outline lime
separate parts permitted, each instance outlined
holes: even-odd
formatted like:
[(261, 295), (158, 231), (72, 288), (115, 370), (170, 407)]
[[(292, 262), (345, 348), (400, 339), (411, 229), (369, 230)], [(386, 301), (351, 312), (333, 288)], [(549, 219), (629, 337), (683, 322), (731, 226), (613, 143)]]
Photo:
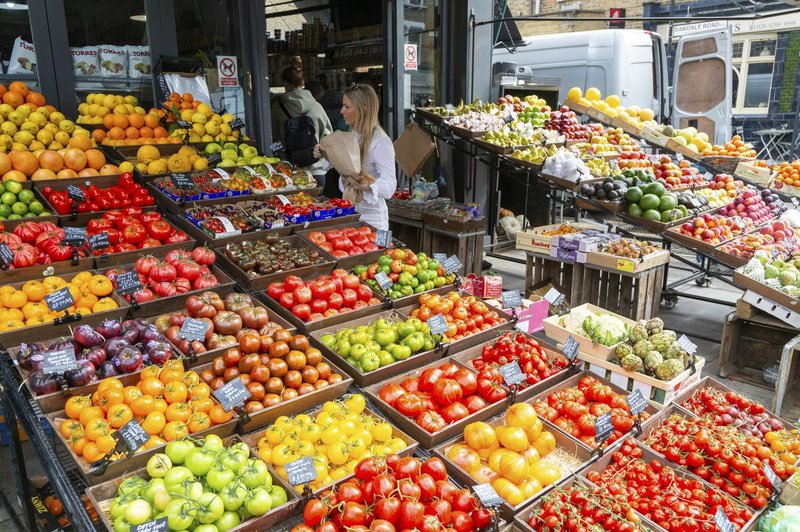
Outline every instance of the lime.
[(6, 192), (6, 188), (1, 182), (0, 185), (0, 194)]
[(12, 211), (14, 214), (23, 215), (27, 213), (28, 209), (27, 205), (23, 203), (18, 201), (11, 206)]
[(31, 202), (35, 200), (35, 196), (32, 190), (28, 189), (23, 189), (17, 194), (18, 200), (26, 204), (27, 205), (31, 203)]
[(11, 213), (12, 215), (12, 211), (10, 206), (4, 203), (0, 203), (0, 214), (3, 218), (7, 218)]
[(5, 190), (12, 193), (16, 194), (20, 192), (23, 187), (19, 182), (13, 180), (9, 180), (5, 182)]
[(657, 221), (661, 222), (661, 214), (658, 210), (654, 209), (648, 209), (643, 212), (643, 217), (650, 220)]
[(29, 212), (34, 213), (32, 214), (38, 215), (42, 214), (44, 210), (44, 207), (41, 202), (34, 200), (28, 205)]

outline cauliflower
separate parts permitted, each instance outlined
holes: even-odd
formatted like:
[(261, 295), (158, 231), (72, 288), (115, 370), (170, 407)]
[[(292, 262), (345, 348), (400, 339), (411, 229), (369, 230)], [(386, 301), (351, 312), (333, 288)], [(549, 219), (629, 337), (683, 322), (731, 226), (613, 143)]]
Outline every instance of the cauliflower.
[(626, 343), (622, 343), (617, 346), (615, 350), (615, 353), (619, 361), (624, 358), (629, 355), (633, 355), (634, 353), (632, 346)]
[(684, 368), (681, 360), (677, 359), (671, 359), (661, 362), (655, 369), (655, 374), (657, 378), (664, 381), (668, 381), (673, 379), (679, 375), (684, 371)]
[(644, 359), (644, 363), (645, 367), (648, 371), (653, 372), (663, 361), (663, 356), (657, 351), (653, 350), (648, 353)]
[(635, 344), (640, 341), (648, 338), (648, 334), (646, 329), (642, 324), (638, 324), (634, 326), (629, 335), (631, 342)]
[(652, 343), (648, 340), (641, 340), (633, 346), (633, 351), (635, 355), (643, 359), (646, 357), (649, 352), (654, 350)]
[(626, 371), (635, 372), (641, 372), (643, 368), (643, 364), (642, 359), (633, 354), (630, 354), (621, 359), (621, 365)]
[(582, 328), (593, 342), (601, 344), (605, 346), (611, 346), (628, 339), (629, 330), (628, 326), (621, 319), (609, 314), (594, 314), (586, 317), (582, 324)]

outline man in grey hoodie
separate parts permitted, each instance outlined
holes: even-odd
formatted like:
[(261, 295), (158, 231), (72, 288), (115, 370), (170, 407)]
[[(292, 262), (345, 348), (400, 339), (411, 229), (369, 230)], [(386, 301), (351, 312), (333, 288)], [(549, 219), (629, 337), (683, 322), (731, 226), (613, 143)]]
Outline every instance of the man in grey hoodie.
[[(332, 127), (329, 119), (324, 109), (315, 99), (309, 91), (303, 88), (305, 84), (301, 66), (296, 64), (283, 70), (281, 77), (284, 83), (285, 93), (279, 97), (272, 106), (271, 111), (273, 137), (284, 143), (285, 123), (291, 118), (303, 115), (310, 117), (314, 123), (318, 143), (325, 136), (332, 133)], [(325, 187), (325, 162), (321, 159), (315, 163), (304, 168), (313, 175), (319, 186)]]

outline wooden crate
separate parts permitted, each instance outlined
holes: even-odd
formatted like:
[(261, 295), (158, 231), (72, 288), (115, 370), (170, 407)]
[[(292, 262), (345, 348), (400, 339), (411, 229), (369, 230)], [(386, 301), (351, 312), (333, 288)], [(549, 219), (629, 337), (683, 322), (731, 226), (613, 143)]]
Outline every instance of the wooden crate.
[(421, 249), (423, 242), (424, 222), (406, 217), (390, 214), (389, 219), (389, 228), (392, 232), (392, 237), (405, 244), (407, 248), (414, 250)]
[(579, 297), (571, 299), (572, 304), (591, 303), (609, 311), (634, 320), (650, 319), (658, 315), (665, 270), (664, 264), (642, 271), (631, 273), (589, 264), (583, 264), (580, 270), (581, 277), (577, 291)]
[(541, 286), (551, 284), (564, 294), (568, 303), (574, 306), (587, 302), (581, 300), (580, 290), (584, 264), (576, 263), (565, 263), (553, 257), (539, 253), (535, 253), (528, 251), (526, 255), (526, 296)]
[(486, 233), (484, 219), (480, 228), (468, 229), (447, 229), (429, 224), (426, 220), (422, 233), (422, 242), (421, 251), (432, 257), (434, 252), (457, 256), (465, 269), (459, 273), (465, 274), (470, 273), (480, 274), (482, 270), (484, 237)]

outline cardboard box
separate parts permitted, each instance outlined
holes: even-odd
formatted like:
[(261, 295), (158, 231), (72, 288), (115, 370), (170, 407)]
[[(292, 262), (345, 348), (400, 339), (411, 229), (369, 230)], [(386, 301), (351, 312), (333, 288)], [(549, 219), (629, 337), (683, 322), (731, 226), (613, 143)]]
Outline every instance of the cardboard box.
[(628, 273), (636, 273), (657, 267), (669, 263), (671, 254), (669, 250), (662, 250), (646, 255), (639, 259), (631, 259), (597, 251), (592, 251), (588, 253), (588, 264), (602, 267)]
[[(556, 231), (562, 226), (568, 226), (574, 228), (579, 231), (587, 230), (604, 231), (604, 226), (600, 224), (580, 222), (568, 222), (561, 224), (554, 224), (530, 228), (525, 231), (519, 231), (516, 236), (516, 249), (521, 249), (545, 254), (549, 254), (550, 243), (553, 238), (560, 235), (548, 235), (543, 233)], [(573, 235), (578, 233), (569, 233)]]
[(415, 176), (435, 150), (435, 144), (427, 134), (418, 126), (413, 121), (408, 124), (403, 132), (394, 143), (395, 155), (396, 160), (400, 167), (407, 176)]

